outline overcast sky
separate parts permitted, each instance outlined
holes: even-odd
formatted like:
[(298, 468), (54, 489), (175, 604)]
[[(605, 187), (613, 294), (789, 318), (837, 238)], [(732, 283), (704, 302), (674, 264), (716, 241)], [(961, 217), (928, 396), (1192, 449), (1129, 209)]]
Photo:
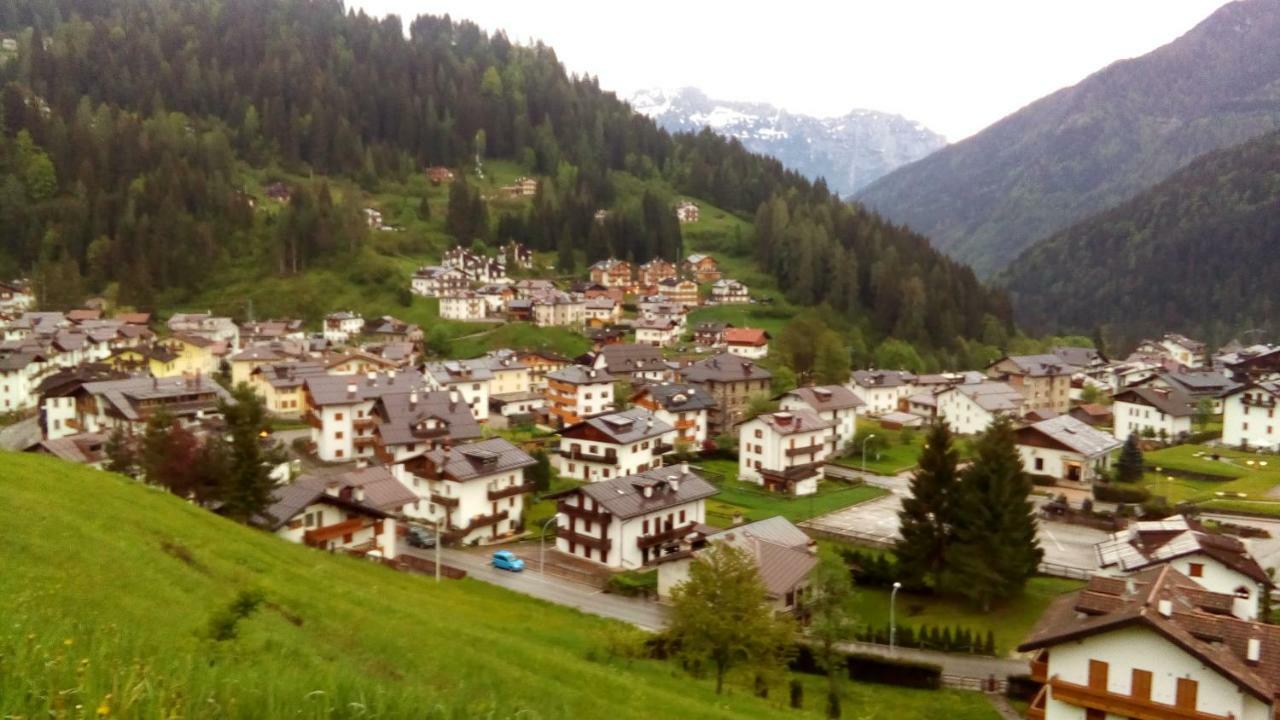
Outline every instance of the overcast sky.
[(793, 0), (767, 3), (696, 0), (651, 0), (632, 2), (538, 0), (346, 0), (374, 14), (396, 13), (406, 20), (418, 14), (445, 14), (470, 19), (489, 30), (504, 29), (513, 41), (540, 39), (552, 46), (571, 72), (595, 74), (603, 86), (626, 96), (640, 89), (696, 86), (716, 99), (765, 101), (798, 113), (831, 116), (862, 108), (899, 113), (946, 135), (952, 141), (964, 138), (1043, 95), (1076, 82), (1116, 60), (1141, 55), (1178, 37), (1226, 2), (1222, 0), (896, 0)]

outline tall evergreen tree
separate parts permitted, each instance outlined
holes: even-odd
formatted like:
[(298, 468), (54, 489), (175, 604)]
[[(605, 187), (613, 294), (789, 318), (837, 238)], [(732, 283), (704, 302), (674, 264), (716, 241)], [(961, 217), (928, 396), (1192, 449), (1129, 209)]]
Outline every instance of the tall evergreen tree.
[(935, 421), (929, 431), (910, 485), (910, 496), (904, 499), (899, 514), (901, 529), (895, 552), (901, 574), (909, 583), (939, 586), (948, 548), (952, 540), (954, 519), (954, 505), (958, 488), (958, 452), (954, 446), (952, 433), (945, 422)]
[(219, 409), (225, 418), (229, 444), (226, 474), (221, 492), (222, 514), (245, 523), (262, 514), (273, 501), (275, 481), (271, 476), (273, 469), (288, 459), (280, 447), (264, 447), (262, 434), (270, 428), (263, 403), (248, 385), (242, 383), (232, 391), (232, 399), (219, 402)]
[(1145, 471), (1145, 463), (1139, 439), (1136, 433), (1131, 433), (1125, 442), (1115, 466), (1115, 478), (1121, 482), (1137, 482), (1141, 480)]
[(950, 591), (968, 598), (987, 612), (993, 603), (1016, 595), (1035, 572), (1043, 556), (1037, 536), (1037, 526), (1033, 507), (1028, 498), (1033, 485), (1023, 471), (1011, 419), (999, 418), (976, 441), (977, 457), (962, 474), (953, 513), (954, 533), (945, 555), (946, 564), (942, 574), (942, 585)]

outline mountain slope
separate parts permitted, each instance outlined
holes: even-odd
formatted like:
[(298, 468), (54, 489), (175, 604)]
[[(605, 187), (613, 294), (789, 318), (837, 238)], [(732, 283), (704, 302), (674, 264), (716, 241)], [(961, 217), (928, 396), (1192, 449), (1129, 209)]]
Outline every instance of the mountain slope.
[[(820, 709), (816, 682), (803, 711), (785, 710), (786, 692), (775, 692), (769, 702), (732, 686), (724, 696), (715, 696), (710, 681), (691, 678), (671, 663), (618, 657), (617, 651), (638, 638), (622, 625), (469, 580), (441, 583), (305, 548), (231, 522), (125, 478), (41, 456), (0, 452), (0, 502), (9, 517), (0, 529), (7, 555), (0, 571), (0, 717), (369, 718), (649, 718), (663, 716), (699, 718), (818, 718)], [(980, 695), (858, 686), (845, 705), (903, 704), (906, 719), (923, 720), (934, 710), (973, 720), (995, 717)], [(236, 626), (235, 638), (216, 641), (209, 637), (211, 622), (244, 590), (261, 592), (262, 605)]]
[(674, 91), (646, 90), (632, 96), (628, 101), (638, 112), (654, 119), (659, 126), (671, 132), (697, 132), (706, 127), (726, 136), (736, 138), (749, 150), (777, 158), (786, 166), (812, 179), (825, 178), (832, 190), (841, 195), (849, 195), (896, 168), (919, 159), (946, 145), (945, 138), (920, 124), (897, 115), (869, 110), (854, 110), (840, 117), (821, 118), (800, 114), (793, 114), (769, 104), (713, 100), (697, 89), (687, 87)]
[(975, 135), (886, 176), (857, 195), (890, 219), (910, 225), (952, 256), (972, 264), (981, 276), (999, 270), (1028, 245), (1153, 185), (1200, 154), (1247, 140), (1280, 125), (1280, 3), (1273, 0), (1246, 0), (1227, 5), (1180, 38), (1140, 58), (1118, 62), (1074, 85), (1041, 99)]
[(1260, 327), (1270, 336), (1280, 331), (1280, 252), (1280, 134), (1279, 130), (1240, 145), (1210, 153), (1187, 166), (1147, 192), (1033, 246), (1017, 258), (999, 278), (1013, 293), (1018, 320), (1031, 330), (1088, 332), (1101, 325), (1113, 340), (1128, 345), (1143, 336), (1173, 330), (1194, 334), (1212, 342), (1224, 342), (1236, 333)]

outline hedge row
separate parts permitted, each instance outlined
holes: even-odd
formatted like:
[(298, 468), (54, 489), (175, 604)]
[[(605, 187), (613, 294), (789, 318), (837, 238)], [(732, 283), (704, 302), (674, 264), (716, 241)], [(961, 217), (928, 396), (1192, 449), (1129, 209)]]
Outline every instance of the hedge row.
[(1146, 489), (1139, 487), (1130, 487), (1113, 484), (1095, 484), (1093, 488), (1093, 495), (1098, 501), (1136, 504), (1145, 502), (1150, 498), (1150, 494)]
[[(940, 689), (942, 682), (942, 669), (939, 665), (859, 653), (844, 654), (844, 662), (850, 679), (920, 689)], [(790, 666), (791, 671), (809, 674), (824, 674), (808, 646), (799, 645)]]
[[(993, 631), (989, 629), (984, 632), (963, 626), (951, 627), (925, 626), (917, 628), (899, 625), (894, 639), (897, 646), (947, 652), (986, 655), (994, 656), (996, 651)], [(857, 640), (879, 644), (888, 644), (890, 639), (888, 624), (878, 628), (867, 626), (858, 629)]]

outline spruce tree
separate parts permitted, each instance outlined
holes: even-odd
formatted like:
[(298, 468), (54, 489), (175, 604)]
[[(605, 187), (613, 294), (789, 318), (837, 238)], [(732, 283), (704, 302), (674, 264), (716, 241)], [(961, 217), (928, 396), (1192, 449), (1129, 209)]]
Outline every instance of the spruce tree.
[(1115, 476), (1117, 481), (1124, 482), (1137, 482), (1141, 480), (1144, 474), (1145, 464), (1137, 435), (1131, 433), (1125, 442), (1115, 467)]
[(1043, 556), (1036, 533), (1037, 527), (1032, 504), (1027, 500), (1033, 485), (1024, 471), (1016, 445), (1012, 423), (1007, 417), (994, 421), (976, 443), (977, 458), (962, 474), (953, 508), (954, 534), (946, 553), (946, 566), (942, 575), (943, 586), (952, 592), (968, 598), (987, 612), (995, 602), (1009, 598), (1020, 592), (1028, 578), (1034, 574)]
[(935, 422), (930, 429), (910, 486), (910, 497), (905, 498), (900, 513), (901, 535), (895, 550), (899, 569), (909, 584), (930, 583), (937, 587), (952, 534), (952, 505), (957, 486), (958, 453), (954, 446), (951, 432), (945, 422)]
[(221, 490), (223, 504), (221, 514), (246, 523), (263, 513), (274, 500), (275, 481), (271, 476), (273, 469), (287, 458), (280, 447), (265, 448), (260, 434), (269, 427), (263, 403), (248, 385), (242, 383), (232, 391), (232, 401), (220, 401), (219, 410), (224, 416), (229, 437), (229, 452), (226, 461), (227, 470)]

